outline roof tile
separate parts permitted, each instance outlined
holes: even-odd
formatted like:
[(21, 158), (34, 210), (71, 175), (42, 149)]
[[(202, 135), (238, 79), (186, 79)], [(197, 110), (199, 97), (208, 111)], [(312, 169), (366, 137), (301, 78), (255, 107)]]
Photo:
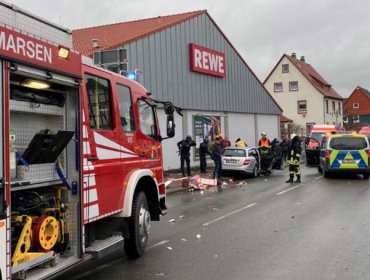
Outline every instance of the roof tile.
[[(159, 31), (202, 14), (206, 13), (206, 9), (205, 10), (197, 11), (173, 15), (167, 16), (161, 16), (153, 18), (113, 24), (87, 28), (72, 30), (73, 42), (73, 47), (84, 55), (92, 57), (93, 53), (96, 51), (114, 49)], [(92, 42), (93, 39), (97, 39), (98, 47), (94, 48)]]
[(301, 72), (311, 83), (318, 91), (324, 95), (324, 96), (333, 98), (343, 100), (343, 97), (340, 96), (324, 78), (309, 64), (292, 56), (286, 55), (285, 53), (285, 55)]

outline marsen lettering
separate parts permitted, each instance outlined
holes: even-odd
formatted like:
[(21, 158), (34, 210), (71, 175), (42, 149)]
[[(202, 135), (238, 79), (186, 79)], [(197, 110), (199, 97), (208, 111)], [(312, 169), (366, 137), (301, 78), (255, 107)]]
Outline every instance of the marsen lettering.
[(18, 55), (26, 57), (30, 59), (35, 59), (42, 62), (52, 64), (52, 49), (40, 44), (33, 41), (27, 40), (21, 37), (1, 31), (0, 34), (0, 49), (5, 50), (3, 51), (11, 52)]

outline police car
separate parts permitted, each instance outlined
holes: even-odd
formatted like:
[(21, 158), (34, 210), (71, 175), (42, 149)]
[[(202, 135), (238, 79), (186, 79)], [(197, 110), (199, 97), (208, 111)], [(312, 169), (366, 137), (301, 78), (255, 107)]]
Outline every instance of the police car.
[[(364, 179), (369, 179), (370, 171), (369, 163), (370, 153), (369, 141), (366, 135), (361, 134), (343, 133), (338, 134), (328, 134), (323, 136), (318, 146), (313, 148), (307, 145), (305, 148), (307, 163), (309, 166), (318, 166), (318, 171), (323, 173), (324, 177), (328, 177), (335, 173), (342, 173), (347, 172), (361, 174), (363, 175)], [(318, 141), (309, 137), (305, 142), (314, 141)]]

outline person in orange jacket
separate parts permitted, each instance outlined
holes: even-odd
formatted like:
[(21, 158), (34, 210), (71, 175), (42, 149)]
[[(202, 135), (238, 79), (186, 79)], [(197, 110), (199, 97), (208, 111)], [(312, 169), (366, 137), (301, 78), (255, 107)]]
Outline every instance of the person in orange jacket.
[(259, 146), (262, 147), (270, 147), (271, 145), (270, 140), (266, 137), (266, 133), (264, 132), (261, 133), (261, 138), (258, 143)]

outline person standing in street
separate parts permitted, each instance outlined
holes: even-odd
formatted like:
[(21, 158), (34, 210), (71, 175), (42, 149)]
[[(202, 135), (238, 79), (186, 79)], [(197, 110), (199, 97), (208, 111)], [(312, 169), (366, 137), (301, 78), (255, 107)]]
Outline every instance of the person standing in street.
[(301, 176), (300, 163), (301, 149), (301, 145), (299, 137), (295, 134), (293, 134), (295, 133), (291, 134), (291, 143), (288, 154), (287, 162), (289, 165), (289, 179), (285, 182), (288, 183), (293, 183), (294, 177), (295, 174), (296, 178), (295, 184), (296, 183), (301, 183)]
[(206, 173), (207, 171), (207, 162), (206, 155), (209, 154), (208, 149), (208, 144), (209, 142), (208, 137), (204, 137), (203, 141), (200, 145), (199, 147), (200, 165), (200, 172), (202, 173)]
[(265, 132), (262, 132), (261, 134), (261, 138), (258, 143), (258, 146), (261, 147), (270, 147), (271, 145), (270, 141), (267, 137)]
[(219, 179), (221, 178), (222, 166), (222, 161), (221, 159), (223, 147), (222, 146), (222, 140), (223, 140), (221, 136), (217, 136), (219, 137), (216, 137), (216, 141), (213, 147), (211, 157), (214, 162), (215, 166), (214, 167), (213, 178)]
[(192, 139), (190, 135), (187, 135), (185, 139), (178, 142), (177, 144), (179, 151), (180, 155), (181, 171), (183, 176), (185, 176), (185, 167), (184, 165), (186, 161), (187, 172), (187, 176), (191, 176), (190, 159), (190, 149), (191, 147), (196, 145), (196, 144)]
[(285, 163), (287, 160), (289, 150), (291, 142), (289, 139), (288, 135), (285, 135), (283, 138), (283, 139), (281, 143), (282, 150), (283, 154), (283, 159)]

